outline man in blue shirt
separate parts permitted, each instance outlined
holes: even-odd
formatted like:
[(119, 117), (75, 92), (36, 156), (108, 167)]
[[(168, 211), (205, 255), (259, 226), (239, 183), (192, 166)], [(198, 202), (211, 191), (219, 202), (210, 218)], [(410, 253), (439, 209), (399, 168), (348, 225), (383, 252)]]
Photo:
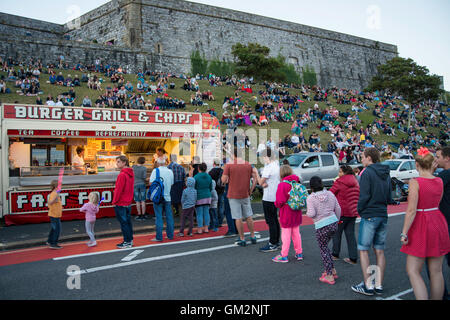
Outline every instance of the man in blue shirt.
[(154, 210), (156, 219), (156, 237), (151, 241), (155, 241), (162, 242), (163, 240), (163, 233), (162, 233), (164, 225), (163, 218), (163, 211), (165, 212), (166, 220), (166, 235), (169, 240), (173, 240), (174, 232), (174, 223), (172, 210), (171, 205), (171, 198), (170, 193), (172, 186), (174, 183), (174, 175), (172, 171), (165, 166), (165, 162), (156, 161), (152, 172), (150, 178), (150, 185), (156, 178), (156, 171), (159, 170), (161, 180), (163, 181), (164, 189), (164, 200), (159, 204), (153, 203)]

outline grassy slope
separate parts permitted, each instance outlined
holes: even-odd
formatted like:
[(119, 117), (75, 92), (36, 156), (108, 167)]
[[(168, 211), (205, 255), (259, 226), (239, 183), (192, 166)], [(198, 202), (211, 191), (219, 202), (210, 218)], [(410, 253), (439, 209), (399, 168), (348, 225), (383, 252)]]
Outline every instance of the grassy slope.
[[(215, 98), (215, 101), (207, 101), (208, 105), (214, 108), (217, 113), (220, 121), (222, 114), (222, 105), (225, 96), (233, 96), (236, 88), (228, 86), (216, 87), (210, 87), (206, 80), (201, 80), (199, 83), (201, 91), (211, 90)], [(36, 97), (28, 97), (17, 94), (13, 82), (8, 82), (7, 85), (13, 93), (9, 94), (0, 94), (0, 102), (28, 104), (35, 104)], [(187, 103), (187, 111), (193, 111), (198, 108), (189, 104), (190, 98), (192, 91), (184, 91), (182, 87), (184, 79), (169, 79), (176, 84), (175, 89), (166, 91), (170, 96), (182, 99)], [(68, 87), (55, 86), (46, 83), (50, 76), (46, 74), (41, 74), (41, 90), (45, 93), (40, 96), (44, 103), (48, 95), (55, 97), (64, 92), (68, 91)], [(94, 104), (101, 92), (88, 89), (86, 83), (82, 83), (82, 87), (75, 87), (76, 97), (75, 105), (80, 106), (84, 97), (88, 95)], [(308, 139), (313, 130), (320, 134), (322, 148), (326, 149), (327, 144), (331, 139), (330, 133), (324, 133), (315, 127), (310, 125), (308, 129), (303, 130), (305, 137)], [(279, 136), (281, 138), (290, 133), (291, 123), (287, 123), (271, 122), (269, 126), (263, 128), (280, 129)], [(242, 92), (239, 93), (243, 101), (247, 101), (249, 105), (253, 108), (255, 104), (252, 98), (257, 95), (259, 90), (264, 90), (264, 86), (256, 85), (253, 88), (253, 94)], [(397, 132), (397, 136), (392, 137), (381, 134), (373, 138), (380, 144), (384, 141), (393, 142), (398, 142), (407, 135)], [(373, 122), (374, 118), (372, 112), (374, 104), (368, 104), (372, 109), (359, 114), (363, 126)], [(342, 111), (351, 111), (351, 105), (337, 105), (335, 100), (331, 97), (330, 101), (332, 105)], [(314, 101), (306, 101), (300, 104), (300, 110), (296, 111), (304, 113), (309, 107), (314, 107)], [(81, 80), (82, 73), (69, 70), (55, 70), (57, 74), (61, 71), (66, 78), (69, 73), (73, 77), (77, 74)], [(136, 75), (125, 75), (125, 82), (130, 81), (136, 89), (137, 80)], [(98, 76), (106, 80), (102, 85), (103, 90), (109, 85), (114, 87), (110, 81), (99, 73)], [(290, 95), (301, 94), (300, 90), (294, 89), (289, 89)], [(321, 109), (327, 108), (326, 104), (322, 102), (317, 102)], [(394, 124), (389, 118), (389, 109), (385, 115), (389, 123)], [(145, 100), (150, 99), (153, 103), (156, 96), (147, 96)], [(430, 128), (429, 131), (438, 134), (438, 128)], [(198, 107), (200, 111), (206, 111), (208, 106)], [(345, 122), (343, 118), (340, 118), (341, 123)], [(222, 131), (227, 128), (222, 125)], [(0, 75), (6, 75), (3, 71)], [(242, 127), (245, 130), (250, 127)], [(422, 118), (419, 114), (418, 118)]]

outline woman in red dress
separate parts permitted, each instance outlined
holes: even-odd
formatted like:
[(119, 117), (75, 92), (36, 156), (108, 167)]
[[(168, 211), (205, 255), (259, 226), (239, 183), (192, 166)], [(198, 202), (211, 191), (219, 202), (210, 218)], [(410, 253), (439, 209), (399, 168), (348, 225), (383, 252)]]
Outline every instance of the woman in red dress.
[(450, 250), (450, 242), (447, 224), (445, 217), (439, 209), (439, 204), (443, 194), (443, 184), (442, 179), (432, 176), (432, 166), (434, 159), (433, 155), (425, 148), (421, 148), (416, 157), (416, 166), (419, 173), (419, 177), (415, 179), (410, 179), (409, 186), (408, 206), (405, 217), (401, 237), (401, 241), (403, 245), (400, 251), (407, 255), (406, 269), (417, 300), (426, 300), (429, 298), (427, 288), (421, 275), (421, 271), (424, 263), (427, 262), (430, 276), (430, 298), (434, 300), (442, 300), (444, 289), (444, 280), (442, 270), (442, 266), (444, 257)]

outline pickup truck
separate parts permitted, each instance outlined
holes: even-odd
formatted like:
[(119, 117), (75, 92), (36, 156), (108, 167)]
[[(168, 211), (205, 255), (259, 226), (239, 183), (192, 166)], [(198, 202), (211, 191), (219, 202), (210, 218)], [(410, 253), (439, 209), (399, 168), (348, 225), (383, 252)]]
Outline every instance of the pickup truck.
[[(309, 184), (311, 177), (318, 176), (322, 179), (324, 187), (332, 187), (334, 180), (338, 177), (339, 169), (338, 159), (333, 153), (319, 152), (300, 152), (289, 156), (285, 159), (288, 161), (294, 172), (300, 179), (300, 181), (308, 190), (311, 184)], [(280, 166), (281, 166), (284, 160), (280, 161)], [(263, 169), (260, 169), (260, 176)], [(259, 185), (258, 188), (262, 191)]]

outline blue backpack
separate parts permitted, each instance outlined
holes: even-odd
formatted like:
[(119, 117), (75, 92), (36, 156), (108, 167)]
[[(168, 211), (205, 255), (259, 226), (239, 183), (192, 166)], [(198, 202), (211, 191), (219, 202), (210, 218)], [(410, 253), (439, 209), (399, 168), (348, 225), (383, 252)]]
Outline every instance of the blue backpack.
[(158, 204), (162, 203), (164, 200), (164, 187), (163, 178), (160, 177), (160, 173), (159, 168), (156, 168), (156, 178), (151, 184), (148, 191), (147, 195), (147, 199), (151, 200), (153, 203)]

